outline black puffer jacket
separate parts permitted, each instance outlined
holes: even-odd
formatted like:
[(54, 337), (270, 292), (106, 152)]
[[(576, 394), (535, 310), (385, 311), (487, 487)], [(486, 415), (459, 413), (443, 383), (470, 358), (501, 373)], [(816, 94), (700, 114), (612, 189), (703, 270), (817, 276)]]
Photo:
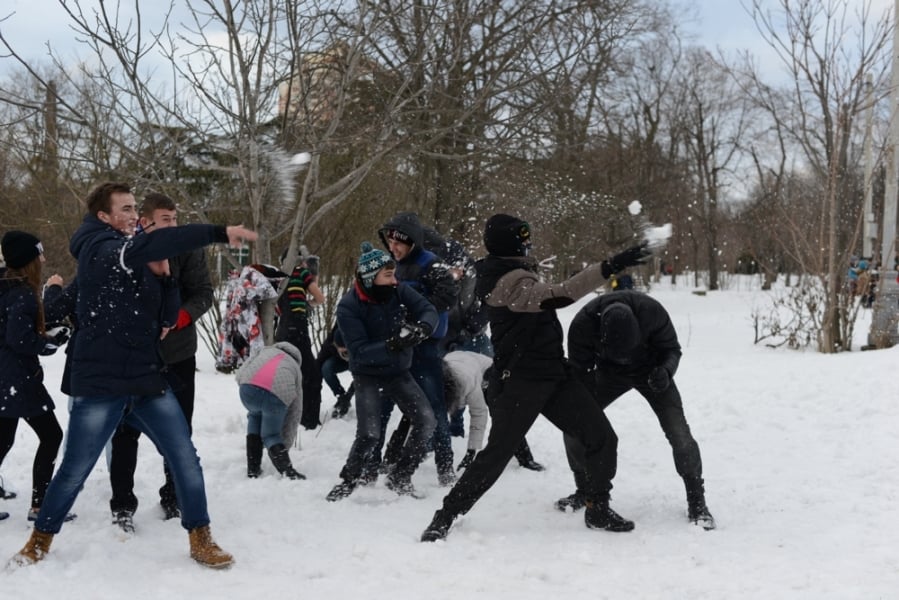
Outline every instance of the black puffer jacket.
[(410, 286), (400, 283), (387, 302), (378, 302), (368, 296), (358, 282), (341, 298), (335, 311), (341, 339), (349, 351), (349, 368), (352, 373), (385, 377), (393, 377), (408, 370), (412, 362), (413, 351), (411, 347), (398, 351), (389, 351), (386, 341), (397, 333), (406, 321), (425, 323), (433, 329), (437, 323), (437, 314), (433, 306)]
[(71, 393), (76, 396), (153, 395), (162, 393), (167, 387), (161, 369), (163, 364), (159, 349), (162, 314), (166, 289), (145, 265), (149, 262), (169, 258), (215, 242), (228, 242), (225, 227), (209, 225), (188, 225), (159, 229), (147, 234), (127, 237), (91, 215), (87, 215), (70, 242), (70, 251), (78, 261), (78, 293), (76, 306), (77, 334), (74, 339), (71, 381)]
[[(658, 301), (642, 292), (630, 290), (622, 290), (601, 295), (587, 303), (572, 320), (568, 334), (568, 353), (571, 364), (579, 370), (588, 372), (597, 369), (610, 369), (618, 374), (643, 376), (656, 366), (664, 367), (672, 377), (676, 374), (681, 355), (681, 350), (675, 330), (668, 313)], [(630, 307), (639, 324), (640, 342), (630, 355), (630, 364), (624, 365), (605, 360), (600, 342), (602, 338), (601, 315), (612, 303), (621, 303)]]
[(38, 358), (39, 353), (48, 353), (48, 339), (37, 332), (38, 303), (33, 291), (21, 278), (5, 278), (6, 269), (0, 269), (0, 418), (23, 418), (36, 416), (53, 410), (55, 406), (43, 383), (43, 371)]

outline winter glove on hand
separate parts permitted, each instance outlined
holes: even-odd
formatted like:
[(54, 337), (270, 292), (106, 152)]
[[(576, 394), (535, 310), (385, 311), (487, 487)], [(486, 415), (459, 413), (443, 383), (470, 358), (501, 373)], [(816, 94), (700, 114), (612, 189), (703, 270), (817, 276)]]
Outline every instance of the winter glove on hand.
[(426, 340), (430, 336), (431, 330), (430, 326), (424, 323), (405, 323), (396, 335), (387, 340), (387, 345), (389, 350), (396, 352), (412, 347)]
[(393, 352), (400, 352), (407, 347), (404, 342), (399, 335), (396, 335), (391, 337), (386, 340), (386, 344), (388, 351)]
[(420, 322), (409, 325), (414, 334), (415, 339), (414, 346), (425, 341), (429, 338), (433, 330), (427, 323)]
[(57, 347), (64, 345), (70, 338), (71, 334), (71, 330), (68, 326), (62, 325), (58, 325), (46, 331), (46, 336), (52, 344)]
[(174, 327), (175, 330), (179, 330), (183, 329), (188, 326), (192, 323), (192, 317), (184, 308), (179, 309), (177, 321)]
[(648, 241), (644, 241), (640, 245), (632, 247), (606, 260), (602, 261), (601, 266), (602, 276), (607, 279), (612, 275), (618, 273), (628, 267), (643, 264), (650, 255), (651, 257), (651, 252), (648, 247)]
[(649, 374), (647, 382), (648, 387), (653, 391), (658, 393), (666, 390), (670, 384), (670, 376), (667, 370), (663, 367), (655, 367)]
[(463, 458), (460, 462), (457, 467), (457, 471), (460, 471), (469, 467), (473, 461), (476, 455), (476, 451), (472, 449), (468, 449), (466, 453)]

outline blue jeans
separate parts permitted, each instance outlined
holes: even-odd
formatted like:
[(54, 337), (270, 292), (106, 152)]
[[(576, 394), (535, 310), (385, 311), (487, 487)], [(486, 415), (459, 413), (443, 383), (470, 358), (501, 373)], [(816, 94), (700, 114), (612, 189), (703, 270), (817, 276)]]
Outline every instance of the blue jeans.
[(59, 532), (65, 519), (108, 440), (121, 420), (144, 433), (154, 443), (172, 471), (182, 517), (181, 525), (188, 530), (209, 524), (203, 472), (183, 412), (171, 390), (159, 396), (129, 396), (74, 397), (68, 426), (66, 446), (62, 462), (49, 487), (35, 525), (38, 531), (54, 534)]
[(285, 418), (289, 408), (273, 393), (260, 387), (250, 384), (240, 384), (239, 389), (240, 399), (247, 411), (247, 435), (258, 435), (262, 438), (264, 446), (268, 448), (278, 444), (283, 444), (282, 429)]

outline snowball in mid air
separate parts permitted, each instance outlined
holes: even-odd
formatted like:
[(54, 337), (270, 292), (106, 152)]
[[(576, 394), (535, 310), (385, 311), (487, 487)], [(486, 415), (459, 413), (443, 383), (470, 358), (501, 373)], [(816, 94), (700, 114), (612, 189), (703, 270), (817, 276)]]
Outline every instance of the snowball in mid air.
[(637, 200), (633, 200), (628, 206), (628, 210), (631, 215), (635, 216), (640, 214), (642, 210), (642, 204)]
[(311, 154), (307, 152), (302, 152), (293, 155), (290, 160), (291, 164), (296, 165), (303, 165), (309, 163), (311, 160)]

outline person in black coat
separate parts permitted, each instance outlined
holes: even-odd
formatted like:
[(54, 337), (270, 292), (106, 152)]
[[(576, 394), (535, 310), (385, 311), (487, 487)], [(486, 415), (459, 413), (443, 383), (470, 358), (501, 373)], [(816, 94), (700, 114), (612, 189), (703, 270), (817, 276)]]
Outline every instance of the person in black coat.
[[(19, 420), (24, 420), (38, 436), (39, 444), (33, 461), (31, 507), (28, 520), (35, 520), (54, 472), (56, 457), (64, 435), (54, 412), (55, 405), (43, 382), (43, 371), (38, 357), (51, 355), (66, 341), (68, 334), (63, 327), (48, 333), (39, 292), (42, 281), (43, 248), (38, 238), (27, 232), (13, 230), (5, 233), (0, 243), (6, 267), (0, 270), (0, 466), (13, 445)], [(3, 499), (12, 498), (16, 495), (2, 491)], [(0, 511), (0, 521), (10, 516)]]
[[(689, 521), (714, 530), (715, 522), (706, 505), (700, 451), (686, 420), (680, 395), (673, 378), (679, 365), (681, 350), (675, 330), (668, 313), (657, 300), (639, 291), (623, 290), (600, 295), (584, 306), (571, 322), (568, 334), (568, 353), (570, 361), (603, 410), (628, 390), (635, 389), (647, 400), (672, 448), (676, 470), (684, 481), (688, 503)], [(556, 508), (576, 510), (584, 505), (586, 497), (584, 493), (586, 475), (583, 446), (574, 437), (566, 435), (564, 439), (569, 463), (577, 486), (576, 492), (556, 502)]]
[(312, 308), (323, 304), (325, 300), (324, 296), (318, 284), (318, 258), (313, 256), (302, 257), (291, 272), (277, 302), (279, 317), (274, 337), (275, 342), (288, 342), (301, 351), (303, 413), (301, 423), (307, 429), (316, 429), (320, 424), (320, 414), (322, 374), (312, 349), (308, 318)]
[(648, 256), (645, 245), (636, 246), (606, 261), (592, 265), (565, 281), (553, 284), (542, 281), (537, 273), (537, 261), (530, 255), (530, 227), (525, 221), (510, 215), (496, 214), (485, 224), (484, 243), (490, 255), (477, 263), (477, 294), (486, 303), (495, 355), (486, 397), (489, 404), (492, 423), (486, 447), (479, 453), (445, 498), (421, 537), (421, 542), (431, 542), (445, 538), (454, 520), (469, 511), (483, 494), (495, 483), (534, 422), (541, 414), (562, 431), (577, 438), (585, 448), (588, 490), (585, 524), (588, 528), (619, 532), (632, 531), (634, 523), (620, 516), (608, 506), (617, 460), (617, 438), (609, 422), (579, 378), (572, 373), (565, 359), (563, 347), (563, 329), (555, 311), (569, 305), (602, 284), (612, 273), (641, 262)]

